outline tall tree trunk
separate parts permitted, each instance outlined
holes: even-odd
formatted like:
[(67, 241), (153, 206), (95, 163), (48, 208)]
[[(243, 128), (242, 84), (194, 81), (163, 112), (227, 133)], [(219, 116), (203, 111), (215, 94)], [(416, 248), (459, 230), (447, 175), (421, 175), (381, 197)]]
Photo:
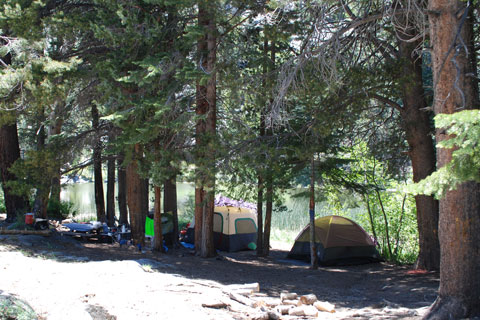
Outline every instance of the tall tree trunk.
[(54, 177), (52, 179), (51, 183), (50, 200), (56, 202), (56, 203), (60, 203), (61, 186), (61, 182), (60, 175), (61, 177), (60, 168), (56, 173)]
[[(60, 134), (61, 132), (64, 121), (59, 115), (64, 108), (65, 104), (56, 102), (54, 110), (50, 115), (50, 122), (53, 124), (49, 126), (48, 131), (48, 135), (49, 137)], [(60, 203), (61, 183), (61, 165), (58, 163), (55, 169), (55, 174), (52, 178), (50, 196), (50, 200), (57, 203)]]
[[(263, 236), (263, 219), (264, 187), (264, 168), (257, 169), (257, 240), (257, 256), (264, 256)], [(267, 90), (268, 64), (268, 40), (265, 34), (264, 36), (263, 55), (262, 76), (262, 87), (266, 93)], [(266, 111), (267, 100), (263, 95), (260, 99), (261, 103), (260, 115), (259, 134), (260, 139), (264, 138), (266, 131), (265, 117)], [(265, 163), (265, 156), (262, 156), (261, 164)]]
[(195, 190), (195, 209), (194, 240), (194, 244), (196, 253), (199, 254), (201, 245), (202, 237), (203, 212), (205, 211), (204, 206), (205, 205), (204, 200), (204, 192), (203, 188), (196, 185)]
[[(274, 186), (273, 173), (270, 168), (267, 169), (266, 186), (266, 205), (265, 220), (263, 236), (263, 254), (267, 256), (269, 255), (270, 247), (270, 239), (271, 225), (273, 209), (273, 198)], [(275, 68), (276, 52), (276, 45), (275, 40), (272, 40), (270, 47), (270, 69), (272, 72)], [(273, 104), (274, 99), (273, 96), (270, 96), (270, 102), (267, 108), (271, 109)], [(273, 131), (271, 128), (268, 131), (269, 136), (273, 135)], [(270, 90), (273, 90), (273, 81), (270, 81)], [(269, 161), (274, 161), (273, 157), (270, 157)]]
[[(36, 216), (39, 218), (47, 219), (47, 209), (49, 198), (51, 183), (51, 179), (45, 179), (46, 181), (41, 183), (37, 186), (33, 210)], [(43, 123), (44, 118), (39, 121), (39, 128), (37, 131), (37, 152), (45, 152), (46, 145), (45, 147), (46, 136), (45, 129)], [(39, 117), (43, 118), (43, 114)]]
[(164, 212), (172, 215), (173, 225), (172, 240), (174, 247), (179, 247), (178, 224), (177, 198), (176, 174), (174, 174), (171, 178), (166, 180), (164, 184)]
[(200, 116), (206, 116), (206, 118), (197, 120), (196, 131), (197, 166), (196, 197), (195, 226), (195, 244), (197, 252), (203, 257), (211, 257), (215, 255), (215, 251), (213, 239), (213, 219), (215, 184), (215, 149), (216, 127), (216, 73), (215, 69), (216, 59), (216, 32), (217, 34), (214, 12), (215, 8), (208, 6), (210, 5), (201, 1), (198, 4), (198, 24), (203, 30), (204, 34), (198, 41), (199, 66), (208, 74), (209, 78), (205, 85), (199, 81), (196, 88), (196, 113)]
[[(471, 318), (480, 317), (480, 273), (478, 268), (480, 260), (479, 248), (480, 240), (480, 185), (474, 181), (460, 184), (455, 191), (448, 191), (440, 201), (439, 212), (439, 233), (441, 257), (440, 264), (440, 280), (439, 295), (425, 319), (450, 319)], [(478, 107), (478, 88), (471, 75), (476, 67), (472, 65), (469, 56), (472, 52), (470, 43), (472, 27), (464, 1), (429, 0), (430, 36), (433, 51), (434, 109), (436, 114), (446, 113), (451, 114), (463, 109)], [(442, 167), (451, 161), (453, 149), (441, 149), (437, 151), (437, 167)], [(438, 142), (449, 138), (443, 129), (438, 129), (435, 134)], [(468, 55), (464, 50), (469, 49)]]
[(315, 168), (314, 155), (312, 155), (311, 164), (310, 190), (309, 214), (310, 226), (310, 245), (311, 269), (318, 269), (318, 258), (316, 241), (315, 232)]
[(109, 227), (113, 227), (115, 224), (115, 157), (111, 156), (107, 159), (107, 213), (106, 211), (107, 219), (107, 223)]
[[(9, 169), (16, 160), (20, 158), (20, 151), (17, 127), (17, 118), (15, 114), (12, 121), (7, 123), (2, 118), (2, 124), (0, 128), (0, 169), (2, 186), (4, 193), (4, 198), (7, 215), (7, 221), (11, 222), (15, 220), (17, 214), (21, 214), (25, 212), (27, 208), (27, 200), (20, 196), (14, 195), (6, 184), (8, 181), (12, 181), (16, 179), (15, 175), (10, 172)], [(9, 52), (6, 56), (1, 57), (3, 62), (8, 65), (10, 65), (12, 61), (12, 57)], [(7, 42), (0, 38), (0, 45), (5, 45)], [(9, 33), (6, 29), (3, 31)], [(11, 115), (4, 114), (10, 117)]]
[(27, 205), (26, 201), (23, 197), (12, 194), (11, 190), (6, 184), (7, 182), (16, 180), (15, 175), (10, 172), (9, 169), (16, 160), (20, 158), (20, 152), (17, 128), (16, 119), (15, 122), (11, 124), (6, 124), (0, 127), (0, 164), (1, 180), (4, 193), (4, 197), (7, 214), (7, 221), (11, 222), (16, 219), (17, 214), (22, 214), (27, 209)]
[(96, 134), (95, 134), (93, 150), (94, 177), (95, 200), (97, 220), (101, 222), (106, 222), (105, 206), (104, 193), (103, 187), (102, 166), (102, 144), (100, 139), (99, 124), (99, 115), (97, 107), (94, 103), (92, 103), (91, 110), (92, 122), (92, 126)]
[(142, 199), (141, 203), (142, 209), (142, 214), (146, 216), (145, 217), (147, 216), (150, 210), (149, 209), (149, 189), (150, 185), (149, 183), (149, 179), (142, 178)]
[(153, 250), (159, 252), (164, 252), (163, 243), (162, 229), (161, 216), (161, 188), (157, 186), (154, 186), (154, 192), (155, 196), (154, 205), (154, 241)]
[(263, 188), (264, 190), (262, 175), (261, 177), (261, 173), (258, 174), (257, 201), (257, 255), (260, 256), (264, 256), (263, 247)]
[(265, 220), (263, 236), (263, 253), (266, 257), (269, 255), (270, 247), (270, 240), (271, 226), (273, 207), (273, 183), (271, 173), (268, 173), (266, 184), (267, 184), (266, 189), (266, 205)]
[(138, 162), (142, 157), (142, 151), (140, 145), (134, 145), (134, 155), (131, 161), (126, 168), (127, 188), (127, 200), (129, 212), (132, 237), (135, 245), (144, 246), (145, 234), (145, 225), (146, 215), (143, 211), (142, 205), (143, 197), (144, 182), (141, 178), (138, 172)]
[(123, 164), (124, 158), (123, 154), (118, 156), (117, 164), (118, 188), (118, 194), (119, 220), (119, 224), (124, 225), (128, 225), (128, 221), (127, 198), (127, 189), (126, 170)]
[[(422, 59), (415, 50), (420, 45), (419, 41), (409, 42), (398, 40), (399, 53), (403, 63), (402, 76), (402, 92), (403, 108), (401, 112), (402, 123), (410, 149), (409, 154), (412, 164), (414, 183), (425, 178), (435, 171), (435, 151), (432, 136), (431, 119), (425, 109), (427, 105), (424, 96), (422, 73)], [(415, 199), (417, 212), (417, 222), (419, 237), (419, 255), (416, 264), (417, 269), (438, 270), (440, 265), (440, 248), (438, 238), (438, 201), (431, 196), (417, 195)], [(412, 26), (411, 30), (402, 30), (407, 33), (416, 34)]]

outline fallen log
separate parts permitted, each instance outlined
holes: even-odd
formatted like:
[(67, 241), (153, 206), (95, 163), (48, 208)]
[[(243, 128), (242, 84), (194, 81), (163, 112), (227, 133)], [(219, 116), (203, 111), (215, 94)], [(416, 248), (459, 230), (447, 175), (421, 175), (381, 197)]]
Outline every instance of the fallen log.
[(3, 235), (33, 235), (50, 236), (52, 232), (49, 230), (16, 230), (0, 229), (0, 234)]
[(298, 295), (295, 293), (290, 293), (286, 292), (288, 293), (281, 293), (280, 296), (281, 301), (288, 300), (293, 300), (297, 299)]
[(240, 303), (250, 307), (255, 308), (257, 307), (257, 302), (250, 299), (242, 295), (238, 294), (234, 292), (230, 292), (229, 295), (230, 299), (234, 300)]
[(328, 302), (320, 301), (316, 301), (313, 305), (314, 307), (320, 311), (332, 313), (336, 312), (335, 311), (335, 306), (332, 304)]
[(306, 306), (304, 306), (304, 312), (305, 316), (316, 317), (318, 316), (318, 311), (314, 306), (310, 305)]
[(244, 284), (236, 284), (225, 286), (230, 290), (250, 290), (253, 292), (259, 292), (260, 290), (260, 288), (259, 283), (248, 283)]
[(288, 310), (288, 315), (295, 316), (305, 316), (303, 307), (293, 307)]
[(289, 309), (293, 308), (292, 307), (291, 305), (279, 305), (276, 307), (276, 311), (282, 315), (287, 315), (289, 313)]
[(299, 300), (305, 305), (313, 305), (317, 300), (317, 298), (315, 294), (310, 294), (306, 295), (302, 295)]
[(263, 312), (265, 313), (261, 313), (253, 315), (251, 317), (252, 320), (269, 320), (270, 318), (267, 312)]
[(263, 299), (264, 303), (265, 301), (265, 305), (272, 308), (273, 307), (277, 307), (275, 306), (281, 305), (281, 300), (277, 298), (266, 298), (268, 299)]
[(254, 291), (250, 289), (240, 289), (236, 290), (231, 290), (231, 292), (245, 296), (249, 296), (254, 293)]
[(214, 301), (210, 302), (202, 303), (202, 307), (212, 308), (219, 309), (229, 307), (230, 305), (222, 301)]
[(318, 310), (313, 306), (308, 305), (306, 306), (301, 306), (292, 308), (288, 310), (288, 315), (295, 316), (307, 316), (316, 317), (318, 314)]
[(294, 300), (283, 300), (283, 302), (282, 303), (286, 305), (297, 306), (301, 305), (301, 304), (300, 300), (296, 299)]
[(269, 317), (269, 320), (279, 320), (281, 316), (281, 315), (276, 312), (270, 311), (267, 312), (267, 313)]

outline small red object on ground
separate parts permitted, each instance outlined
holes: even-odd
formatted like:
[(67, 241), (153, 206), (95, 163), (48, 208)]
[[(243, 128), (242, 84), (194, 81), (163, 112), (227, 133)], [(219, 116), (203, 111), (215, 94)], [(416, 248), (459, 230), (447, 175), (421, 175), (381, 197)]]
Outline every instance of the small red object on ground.
[(407, 274), (412, 275), (423, 275), (428, 273), (428, 271), (424, 269), (412, 269), (414, 270), (410, 270), (406, 272)]
[(34, 214), (32, 213), (29, 213), (25, 214), (25, 224), (30, 225), (32, 225), (34, 222)]

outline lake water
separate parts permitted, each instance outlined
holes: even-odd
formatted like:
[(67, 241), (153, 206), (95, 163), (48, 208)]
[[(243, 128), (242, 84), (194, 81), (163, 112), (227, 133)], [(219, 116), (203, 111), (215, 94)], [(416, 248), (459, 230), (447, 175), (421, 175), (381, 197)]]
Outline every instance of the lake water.
[[(94, 185), (92, 181), (87, 183), (81, 183), (69, 184), (62, 187), (61, 196), (61, 201), (71, 201), (74, 205), (74, 209), (77, 213), (77, 217), (80, 219), (94, 218), (96, 214), (95, 202)], [(188, 206), (189, 199), (193, 199), (194, 195), (194, 189), (193, 185), (186, 183), (177, 183), (178, 213), (183, 216), (190, 216)], [(153, 208), (154, 195), (151, 191), (149, 197), (150, 201), (150, 208)], [(118, 204), (115, 200), (116, 209), (116, 213), (118, 216)], [(104, 187), (104, 192), (106, 195), (107, 186), (105, 182)], [(117, 185), (115, 185), (115, 191), (116, 197), (118, 190)]]
[[(308, 222), (308, 199), (294, 199), (287, 193), (284, 197), (285, 210), (274, 212), (272, 218), (272, 229), (289, 230), (296, 232), (302, 229)], [(96, 214), (94, 192), (94, 183), (77, 183), (64, 186), (61, 193), (61, 200), (72, 202), (77, 213), (76, 218), (80, 220), (91, 220), (95, 219)], [(188, 222), (193, 215), (194, 185), (189, 183), (177, 183), (178, 215)], [(317, 215), (327, 215), (328, 213), (323, 206), (317, 204)], [(153, 208), (153, 200), (154, 196), (151, 191), (150, 197), (150, 208)], [(104, 192), (106, 193), (106, 184), (104, 184)], [(118, 216), (118, 208), (116, 208), (116, 213)]]

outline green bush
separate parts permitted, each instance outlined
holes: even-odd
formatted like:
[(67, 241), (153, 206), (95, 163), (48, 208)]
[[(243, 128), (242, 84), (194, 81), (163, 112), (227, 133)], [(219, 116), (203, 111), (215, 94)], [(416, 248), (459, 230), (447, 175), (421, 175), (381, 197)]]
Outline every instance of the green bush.
[(24, 320), (37, 319), (37, 315), (30, 305), (26, 302), (17, 298), (10, 296), (0, 295), (0, 319), (13, 319)]
[(3, 187), (2, 190), (0, 192), (0, 213), (6, 213), (6, 209), (4, 197), (3, 191)]
[(74, 205), (72, 202), (68, 201), (61, 201), (59, 202), (54, 200), (50, 200), (48, 204), (47, 211), (47, 216), (51, 219), (62, 220), (75, 216), (77, 212), (74, 209)]

